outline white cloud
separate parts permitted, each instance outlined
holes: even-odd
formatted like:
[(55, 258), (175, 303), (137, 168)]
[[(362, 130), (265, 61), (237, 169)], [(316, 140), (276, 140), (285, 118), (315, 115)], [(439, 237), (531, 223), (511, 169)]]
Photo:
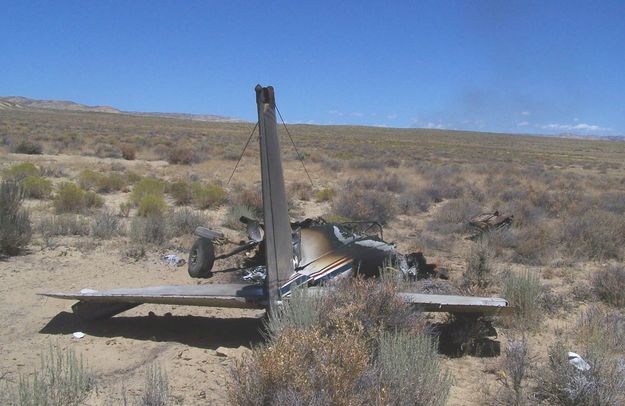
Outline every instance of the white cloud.
[(521, 111), (513, 113), (516, 115), (525, 116), (530, 116), (531, 114), (531, 112), (529, 111)]
[(349, 115), (353, 117), (357, 117), (359, 118), (364, 116), (364, 114), (360, 112), (353, 112), (349, 114)]
[(540, 128), (551, 130), (566, 131), (608, 131), (609, 128), (602, 127), (598, 125), (583, 123), (573, 124), (575, 125), (567, 124), (561, 124), (554, 123), (550, 124), (544, 125)]
[(341, 117), (342, 116), (344, 116), (344, 113), (340, 111), (336, 110), (330, 110), (329, 109), (328, 114)]
[(391, 113), (386, 116), (387, 119), (393, 120), (397, 118), (398, 118), (398, 114), (394, 113)]
[(440, 123), (429, 122), (426, 124), (426, 128), (433, 129), (441, 129), (446, 128)]
[(529, 125), (530, 123), (527, 121), (521, 121), (523, 122), (518, 122), (516, 125), (519, 127), (524, 127)]

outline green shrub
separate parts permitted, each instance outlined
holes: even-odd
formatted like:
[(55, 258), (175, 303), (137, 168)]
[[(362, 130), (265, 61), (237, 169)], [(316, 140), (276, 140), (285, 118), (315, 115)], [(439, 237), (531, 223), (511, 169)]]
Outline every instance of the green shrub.
[(490, 246), (488, 245), (486, 241), (478, 241), (477, 243), (471, 246), (466, 259), (466, 267), (462, 279), (462, 285), (464, 289), (471, 291), (476, 288), (480, 290), (487, 288), (492, 284), (494, 271), (493, 270), (492, 261), (493, 257)]
[(137, 206), (145, 196), (151, 195), (162, 196), (164, 192), (165, 186), (165, 182), (159, 179), (151, 178), (144, 178), (137, 182), (134, 187), (130, 196), (130, 200)]
[(121, 234), (120, 223), (118, 217), (108, 211), (104, 211), (99, 213), (95, 216), (94, 221), (91, 225), (91, 235), (97, 238), (104, 239), (109, 239), (114, 236)]
[(189, 208), (179, 208), (181, 209), (174, 210), (168, 218), (170, 230), (173, 236), (178, 236), (193, 233), (197, 227), (206, 225), (208, 221), (205, 215), (196, 212)]
[(315, 193), (315, 200), (318, 202), (322, 202), (331, 201), (335, 195), (335, 191), (333, 189), (329, 188), (325, 188), (320, 190)]
[(84, 365), (82, 359), (76, 356), (75, 352), (71, 349), (64, 350), (57, 346), (50, 345), (48, 354), (42, 354), (40, 368), (33, 374), (26, 376), (20, 374), (18, 386), (12, 390), (10, 403), (20, 405), (44, 405), (48, 406), (75, 405), (81, 405), (94, 385), (94, 380), (92, 376)]
[(119, 216), (122, 217), (128, 217), (133, 206), (134, 205), (130, 202), (121, 202), (119, 206)]
[(50, 196), (52, 189), (52, 182), (42, 177), (36, 176), (28, 176), (21, 181), (25, 196), (30, 198), (37, 199), (44, 199)]
[(103, 198), (96, 193), (92, 191), (88, 191), (84, 193), (84, 206), (87, 208), (99, 208), (103, 206), (104, 202)]
[(175, 204), (181, 206), (190, 204), (192, 200), (193, 196), (192, 190), (190, 185), (186, 182), (182, 181), (177, 181), (168, 185), (167, 191), (175, 201)]
[(70, 214), (60, 214), (62, 215), (44, 216), (37, 225), (37, 231), (40, 232), (44, 240), (48, 240), (54, 236), (85, 236), (89, 234), (90, 227), (90, 223), (88, 219), (78, 215)]
[(21, 249), (27, 245), (31, 238), (32, 233), (30, 220), (28, 212), (24, 211), (21, 206), (23, 198), (23, 193), (19, 184), (12, 181), (2, 181), (0, 184), (0, 253), (11, 255), (17, 254)]
[(122, 154), (119, 148), (113, 145), (105, 143), (99, 143), (95, 145), (94, 152), (97, 157), (104, 158), (121, 158)]
[(138, 209), (137, 214), (142, 217), (145, 217), (153, 215), (162, 215), (167, 208), (167, 204), (161, 195), (146, 195), (140, 200)]
[(134, 217), (131, 222), (130, 227), (130, 238), (134, 243), (143, 244), (151, 244), (160, 245), (166, 242), (169, 238), (170, 234), (164, 217), (159, 215), (153, 215), (146, 217)]
[(57, 213), (79, 213), (83, 211), (85, 207), (85, 192), (73, 182), (65, 182), (59, 186), (59, 187), (54, 200), (54, 206)]
[(515, 326), (522, 329), (534, 329), (538, 327), (542, 319), (541, 297), (543, 289), (539, 277), (533, 272), (527, 271), (520, 274), (508, 272), (503, 281), (503, 297), (507, 299), (511, 305), (515, 307)]
[(21, 181), (29, 176), (40, 176), (40, 171), (34, 164), (25, 162), (25, 163), (16, 164), (5, 170), (4, 170), (3, 174), (4, 178), (8, 180)]
[(78, 185), (85, 190), (95, 190), (101, 178), (105, 176), (102, 174), (89, 169), (87, 169), (80, 172), (78, 176)]
[(204, 185), (197, 183), (192, 184), (193, 201), (194, 205), (200, 209), (206, 209), (216, 207), (225, 203), (227, 198), (227, 193), (221, 186), (210, 184)]
[(381, 335), (379, 341), (379, 349), (375, 363), (378, 379), (376, 383), (380, 390), (383, 399), (382, 404), (401, 405), (445, 405), (452, 384), (451, 375), (442, 366), (437, 353), (437, 342), (426, 334), (391, 333), (387, 332)]
[(113, 173), (108, 176), (102, 176), (98, 181), (96, 185), (98, 192), (103, 193), (109, 193), (115, 191), (120, 191), (125, 189), (127, 185), (126, 179), (122, 176), (118, 174)]
[(312, 187), (309, 183), (301, 182), (296, 182), (289, 185), (287, 195), (291, 198), (296, 198), (303, 201), (307, 201), (310, 200), (312, 192)]
[(82, 189), (97, 191), (101, 193), (109, 193), (113, 191), (118, 191), (122, 190), (126, 187), (127, 183), (126, 179), (122, 176), (114, 173), (107, 176), (91, 170), (83, 170), (79, 175), (78, 183)]

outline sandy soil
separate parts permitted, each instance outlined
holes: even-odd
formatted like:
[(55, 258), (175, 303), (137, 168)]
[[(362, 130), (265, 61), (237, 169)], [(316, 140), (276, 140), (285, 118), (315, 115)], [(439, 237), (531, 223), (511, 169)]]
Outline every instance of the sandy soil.
[[(186, 267), (171, 267), (159, 260), (162, 253), (175, 253), (186, 258), (185, 248), (190, 245), (191, 238), (173, 243), (180, 249), (163, 252), (149, 252), (146, 258), (134, 262), (124, 258), (123, 252), (127, 245), (127, 238), (122, 237), (109, 241), (101, 241), (86, 237), (58, 237), (52, 246), (46, 247), (36, 236), (24, 255), (0, 259), (0, 330), (0, 377), (14, 383), (20, 374), (30, 374), (39, 364), (41, 355), (52, 344), (74, 348), (97, 377), (97, 390), (86, 400), (89, 405), (120, 404), (124, 393), (131, 400), (141, 395), (144, 385), (146, 367), (153, 363), (159, 364), (167, 373), (172, 394), (176, 403), (186, 405), (223, 404), (227, 402), (228, 375), (230, 366), (254, 345), (262, 340), (259, 330), (264, 312), (244, 310), (155, 305), (142, 305), (106, 321), (83, 323), (71, 314), (71, 302), (43, 297), (37, 294), (50, 291), (78, 291), (83, 288), (103, 289), (119, 287), (138, 287), (156, 285), (198, 283), (187, 275)], [(464, 357), (444, 360), (454, 379), (449, 405), (478, 405), (483, 403), (485, 389), (497, 389), (497, 359)], [(122, 166), (142, 174), (148, 173), (169, 178), (190, 175), (189, 167), (169, 167), (162, 161), (126, 161), (62, 155), (31, 157), (12, 155), (5, 157), (7, 161), (30, 160), (43, 165), (62, 165), (70, 177), (87, 167), (108, 171), (112, 165)], [(387, 230), (385, 239), (397, 242), (401, 251), (419, 248), (415, 239), (427, 215), (413, 217), (400, 216)], [(193, 173), (200, 177), (227, 179), (234, 163), (209, 161), (193, 168)], [(426, 256), (453, 271), (463, 268), (462, 252), (465, 246), (453, 252), (429, 252)], [(237, 181), (249, 184), (258, 182), (255, 160), (244, 161), (238, 170)], [(311, 218), (328, 212), (328, 205), (301, 201), (299, 211)], [(301, 180), (299, 162), (286, 162), (286, 176), (288, 180)], [(105, 195), (107, 206), (114, 208), (127, 199), (124, 193)], [(49, 205), (29, 201), (36, 217), (50, 210)], [(213, 283), (223, 281), (232, 276), (220, 274), (210, 280), (199, 283)], [(324, 171), (314, 168), (309, 168), (316, 183)], [(82, 331), (87, 335), (81, 339), (74, 339), (72, 333)], [(221, 212), (208, 212), (210, 219), (220, 218)], [(324, 186), (332, 185), (337, 179), (325, 179)], [(536, 339), (546, 345), (549, 340)]]

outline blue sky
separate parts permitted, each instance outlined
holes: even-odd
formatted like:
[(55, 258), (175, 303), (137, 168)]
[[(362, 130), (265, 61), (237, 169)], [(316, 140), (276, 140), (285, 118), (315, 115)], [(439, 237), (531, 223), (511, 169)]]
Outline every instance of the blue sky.
[(110, 105), (125, 110), (216, 114), (255, 120), (254, 84), (275, 86), (278, 104), (287, 121), (322, 124), (355, 124), (397, 127), (424, 127), (509, 132), (556, 134), (566, 132), (602, 135), (625, 135), (625, 1), (605, 2), (547, 1), (417, 1), (413, 2), (333, 1), (298, 2), (180, 1), (1, 1), (0, 8), (0, 95), (19, 95), (36, 98), (73, 100), (85, 104)]

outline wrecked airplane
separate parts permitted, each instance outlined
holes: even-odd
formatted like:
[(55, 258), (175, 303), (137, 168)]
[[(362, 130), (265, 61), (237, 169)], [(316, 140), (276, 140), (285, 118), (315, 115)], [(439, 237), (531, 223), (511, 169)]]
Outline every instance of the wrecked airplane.
[[(428, 263), (421, 253), (399, 254), (393, 245), (384, 241), (381, 226), (374, 222), (335, 224), (326, 222), (322, 219), (310, 219), (291, 223), (288, 214), (279, 142), (276, 129), (276, 108), (273, 88), (257, 85), (256, 92), (261, 160), (263, 215), (263, 224), (247, 218), (241, 219), (247, 226), (249, 240), (228, 253), (215, 257), (214, 243), (224, 237), (221, 233), (201, 227), (196, 230), (198, 237), (189, 254), (189, 274), (193, 277), (207, 278), (212, 275), (214, 262), (240, 253), (249, 253), (242, 282), (232, 284), (201, 284), (174, 286), (162, 286), (133, 289), (117, 289), (102, 291), (86, 290), (76, 293), (44, 293), (49, 297), (78, 300), (71, 308), (80, 317), (88, 319), (107, 318), (144, 303), (270, 309), (286, 301), (294, 288), (308, 285), (312, 290), (321, 289), (330, 281), (355, 275), (374, 277), (380, 276), (380, 269), (387, 264), (394, 264), (407, 279), (447, 276)], [(399, 293), (403, 300), (423, 311), (442, 312), (473, 317), (507, 313), (511, 308), (507, 300), (499, 298), (407, 293)]]

